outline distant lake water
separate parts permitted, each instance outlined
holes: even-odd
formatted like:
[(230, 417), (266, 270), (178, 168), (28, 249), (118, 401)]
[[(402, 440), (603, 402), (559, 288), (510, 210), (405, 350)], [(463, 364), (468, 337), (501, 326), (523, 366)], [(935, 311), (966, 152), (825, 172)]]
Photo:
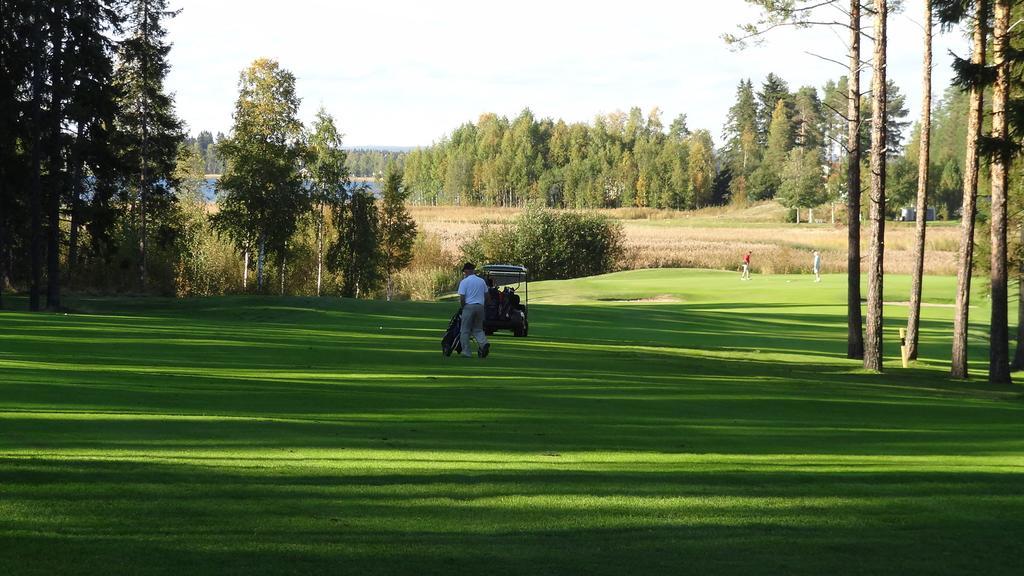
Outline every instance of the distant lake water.
[[(208, 201), (212, 202), (216, 201), (216, 188), (218, 177), (207, 177), (202, 186), (202, 191), (204, 198)], [(357, 186), (364, 186), (370, 190), (375, 196), (379, 196), (380, 191), (377, 181), (370, 179), (354, 179), (350, 187), (354, 188)]]

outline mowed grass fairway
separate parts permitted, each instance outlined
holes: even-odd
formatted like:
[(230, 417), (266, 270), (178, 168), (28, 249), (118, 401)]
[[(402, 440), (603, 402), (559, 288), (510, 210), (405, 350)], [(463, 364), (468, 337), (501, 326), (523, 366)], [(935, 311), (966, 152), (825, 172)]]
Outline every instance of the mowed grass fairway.
[[(496, 336), (490, 359), (442, 358), (438, 341), (455, 304), (245, 297), (190, 300), (77, 300), (70, 315), (0, 312), (0, 574), (782, 574), (1022, 574), (1024, 562), (1024, 387), (985, 385), (987, 305), (978, 296), (971, 342), (976, 379), (966, 384), (946, 378), (954, 278), (927, 277), (922, 360), (907, 371), (899, 367), (896, 328), (904, 322), (905, 307), (887, 306), (887, 373), (873, 376), (845, 357), (845, 277), (773, 276), (740, 283), (737, 273), (659, 269), (531, 286), (531, 337)], [(889, 276), (886, 301), (906, 301), (907, 278)]]

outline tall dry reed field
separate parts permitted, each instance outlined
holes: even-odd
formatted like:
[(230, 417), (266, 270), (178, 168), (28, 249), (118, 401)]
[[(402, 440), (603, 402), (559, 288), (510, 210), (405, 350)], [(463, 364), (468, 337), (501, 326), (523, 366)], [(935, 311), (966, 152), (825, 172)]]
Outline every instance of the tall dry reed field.
[[(813, 250), (821, 251), (824, 272), (846, 272), (847, 228), (841, 224), (797, 224), (784, 222), (788, 210), (772, 202), (763, 202), (743, 208), (718, 207), (686, 212), (640, 208), (627, 208), (598, 211), (622, 223), (626, 242), (626, 254), (619, 266), (624, 269), (667, 267), (690, 267), (729, 270), (738, 270), (743, 254), (752, 251), (752, 267), (756, 273), (796, 273), (809, 271)], [(420, 229), (455, 260), (461, 252), (461, 244), (475, 235), (483, 225), (499, 223), (515, 217), (521, 211), (511, 208), (415, 206), (409, 208)], [(926, 245), (925, 269), (928, 274), (956, 274), (955, 251), (958, 245), (958, 227), (936, 222), (929, 227)], [(886, 233), (885, 271), (906, 275), (911, 272), (914, 240), (914, 223), (888, 222)], [(830, 211), (825, 209), (815, 212), (815, 217), (830, 220)], [(861, 251), (867, 247), (866, 226)]]

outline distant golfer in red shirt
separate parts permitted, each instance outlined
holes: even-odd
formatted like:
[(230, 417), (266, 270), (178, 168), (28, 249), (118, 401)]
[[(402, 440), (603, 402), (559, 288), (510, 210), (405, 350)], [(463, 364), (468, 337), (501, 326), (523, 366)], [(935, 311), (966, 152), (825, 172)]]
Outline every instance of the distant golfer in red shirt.
[(750, 267), (751, 251), (749, 251), (743, 256), (743, 260), (741, 280), (750, 280)]

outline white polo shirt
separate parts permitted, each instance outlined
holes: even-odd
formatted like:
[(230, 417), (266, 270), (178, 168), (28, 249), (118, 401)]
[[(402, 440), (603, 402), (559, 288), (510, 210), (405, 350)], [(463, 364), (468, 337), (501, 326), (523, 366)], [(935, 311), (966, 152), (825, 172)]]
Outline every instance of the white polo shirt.
[(484, 306), (487, 289), (486, 282), (480, 277), (475, 274), (468, 275), (459, 283), (458, 294), (465, 297), (465, 304), (469, 305), (478, 304)]

